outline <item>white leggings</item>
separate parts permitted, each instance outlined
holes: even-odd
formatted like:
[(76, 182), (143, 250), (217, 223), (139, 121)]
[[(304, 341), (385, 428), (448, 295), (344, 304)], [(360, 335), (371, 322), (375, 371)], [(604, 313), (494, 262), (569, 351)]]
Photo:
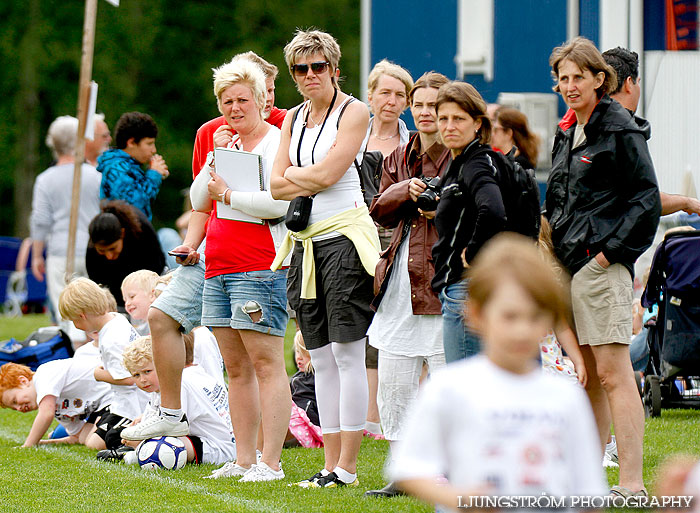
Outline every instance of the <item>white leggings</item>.
[(347, 343), (331, 343), (323, 347), (309, 351), (315, 372), (315, 388), (322, 433), (327, 434), (343, 431), (358, 431), (364, 429), (368, 405), (368, 386), (365, 365), (365, 338)]

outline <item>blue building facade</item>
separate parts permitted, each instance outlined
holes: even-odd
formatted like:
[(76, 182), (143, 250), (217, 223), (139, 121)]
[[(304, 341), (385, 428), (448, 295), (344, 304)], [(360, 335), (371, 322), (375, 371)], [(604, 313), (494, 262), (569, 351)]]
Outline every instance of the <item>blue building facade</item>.
[[(520, 92), (551, 93), (553, 84), (548, 61), (552, 49), (577, 35), (587, 37), (603, 50), (618, 44), (637, 51), (642, 57), (645, 50), (663, 50), (665, 42), (665, 0), (485, 0), (475, 3), (465, 0), (402, 0), (364, 0), (369, 27), (364, 27), (367, 61), (364, 72), (368, 72), (374, 63), (386, 58), (408, 69), (415, 78), (427, 71), (434, 70), (454, 79), (466, 80), (474, 85), (487, 102), (496, 102), (500, 92)], [(492, 70), (490, 78), (481, 73), (459, 74), (459, 30), (465, 30), (460, 24), (459, 9), (481, 8), (484, 4), (491, 5), (491, 27), (476, 27), (492, 40)], [(564, 104), (559, 100), (560, 115), (564, 112)]]

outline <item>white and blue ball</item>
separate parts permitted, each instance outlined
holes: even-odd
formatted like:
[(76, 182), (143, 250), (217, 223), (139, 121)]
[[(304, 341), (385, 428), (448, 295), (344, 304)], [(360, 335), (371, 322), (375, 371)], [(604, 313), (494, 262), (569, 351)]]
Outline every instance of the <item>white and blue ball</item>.
[(137, 459), (140, 466), (145, 469), (151, 469), (162, 468), (171, 470), (183, 468), (187, 461), (187, 452), (184, 443), (178, 438), (167, 436), (144, 440), (137, 448)]

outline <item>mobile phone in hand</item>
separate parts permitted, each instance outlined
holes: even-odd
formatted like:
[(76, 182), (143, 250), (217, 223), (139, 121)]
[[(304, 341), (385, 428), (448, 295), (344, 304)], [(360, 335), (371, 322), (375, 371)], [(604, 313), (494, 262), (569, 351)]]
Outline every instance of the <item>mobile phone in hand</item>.
[(171, 250), (172, 251), (168, 251), (168, 255), (178, 258), (186, 258), (189, 254), (189, 252), (178, 252)]

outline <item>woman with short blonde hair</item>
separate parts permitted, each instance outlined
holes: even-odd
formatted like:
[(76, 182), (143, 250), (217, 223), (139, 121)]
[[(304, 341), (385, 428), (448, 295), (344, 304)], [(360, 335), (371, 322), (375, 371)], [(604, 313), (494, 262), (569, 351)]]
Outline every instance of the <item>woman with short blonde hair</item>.
[[(286, 234), (284, 224), (275, 221), (287, 211), (288, 202), (274, 200), (270, 193), (270, 172), (280, 141), (280, 130), (265, 121), (263, 112), (266, 100), (265, 76), (261, 68), (249, 59), (237, 58), (214, 70), (214, 90), (219, 108), (227, 122), (213, 133), (214, 146), (261, 155), (261, 191), (249, 192), (236, 190), (236, 184), (218, 173), (220, 164), (211, 158), (197, 177), (210, 177), (208, 183), (195, 179), (191, 192), (193, 206), (200, 211), (211, 211), (206, 233), (205, 276), (201, 325), (211, 328), (218, 342), (233, 393), (229, 394), (230, 411), (237, 448), (237, 460), (226, 464), (208, 477), (217, 478), (243, 476), (239, 482), (258, 482), (282, 479), (285, 475), (280, 465), (280, 458), (289, 420), (291, 397), (284, 364), (284, 335), (288, 319), (285, 292), (287, 270), (270, 271), (277, 247)], [(256, 460), (257, 434), (260, 423), (264, 437), (261, 460)]]
[(369, 305), (373, 295), (372, 279), (379, 252), (377, 232), (365, 205), (355, 162), (362, 159), (362, 141), (366, 133), (369, 115), (365, 105), (342, 92), (338, 86), (340, 47), (330, 34), (313, 30), (298, 32), (285, 49), (285, 58), (298, 90), (307, 100), (289, 112), (283, 126), (280, 147), (274, 166), (271, 185), (274, 197), (304, 203), (310, 207), (306, 228), (298, 228), (278, 253), (273, 269), (279, 265), (294, 245), (287, 288), (288, 303), (296, 311), (297, 320), (316, 372), (316, 391), (324, 444), (325, 466), (316, 475), (299, 483), (303, 487), (332, 487), (358, 484), (356, 473), (357, 459), (365, 425), (368, 396), (365, 366), (365, 337), (372, 315)]

